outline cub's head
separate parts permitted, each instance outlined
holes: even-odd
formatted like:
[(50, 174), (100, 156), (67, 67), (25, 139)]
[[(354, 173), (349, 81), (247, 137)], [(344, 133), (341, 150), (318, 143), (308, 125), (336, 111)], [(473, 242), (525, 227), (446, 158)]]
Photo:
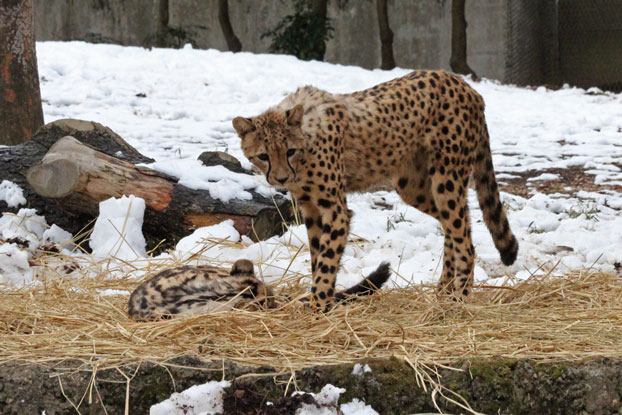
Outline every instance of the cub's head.
[(305, 148), (305, 142), (301, 127), (304, 110), (300, 104), (286, 111), (269, 111), (261, 115), (251, 118), (236, 117), (233, 121), (233, 126), (242, 140), (242, 150), (246, 157), (265, 174), (267, 181), (275, 187), (284, 187), (295, 181), (299, 165), (304, 158)]
[(245, 259), (238, 259), (233, 265), (230, 271), (230, 275), (235, 276), (243, 274), (250, 276), (254, 276), (254, 267), (253, 263), (249, 260)]

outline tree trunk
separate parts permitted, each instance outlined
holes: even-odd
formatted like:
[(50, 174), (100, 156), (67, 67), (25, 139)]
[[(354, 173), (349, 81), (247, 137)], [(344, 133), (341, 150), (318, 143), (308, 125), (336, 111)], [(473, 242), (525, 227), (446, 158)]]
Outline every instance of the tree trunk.
[(460, 74), (469, 75), (469, 74), (475, 79), (477, 79), (477, 75), (469, 66), (467, 62), (467, 24), (465, 16), (465, 0), (452, 0), (452, 52), (450, 60), (450, 65), (453, 71)]
[(34, 23), (34, 8), (32, 0), (0, 0), (0, 145), (14, 145), (29, 140), (37, 129), (43, 124), (43, 117), (35, 46)]
[(395, 62), (393, 52), (393, 39), (394, 35), (389, 24), (387, 0), (376, 0), (378, 18), (378, 22), (381, 42), (381, 69), (388, 70), (395, 68)]
[[(324, 24), (327, 20), (327, 4), (328, 0), (310, 0), (312, 14), (314, 15), (316, 22), (321, 22)], [(326, 49), (326, 43), (323, 39), (314, 45), (314, 50), (309, 58), (310, 59), (315, 59), (319, 61), (323, 61)]]
[(240, 52), (242, 48), (241, 43), (239, 39), (235, 34), (232, 27), (229, 16), (228, 4), (228, 0), (218, 0), (218, 13), (219, 23), (224, 36), (228, 46), (228, 49), (233, 52)]
[[(119, 197), (123, 194), (134, 194), (145, 199), (147, 205), (143, 230), (150, 249), (163, 239), (168, 240), (161, 248), (172, 247), (181, 238), (186, 236), (198, 227), (212, 225), (231, 218), (239, 232), (256, 240), (267, 238), (282, 231), (282, 215), (290, 220), (290, 201), (277, 195), (274, 201), (251, 191), (252, 200), (232, 200), (227, 203), (211, 198), (208, 191), (190, 189), (178, 184), (176, 179), (144, 167), (136, 167), (136, 163), (149, 163), (154, 161), (142, 155), (111, 130), (97, 123), (77, 120), (60, 120), (43, 126), (28, 142), (12, 147), (0, 148), (0, 180), (10, 180), (21, 187), (28, 202), (27, 207), (37, 209), (38, 213), (46, 217), (48, 223), (54, 223), (75, 235), (98, 215), (98, 202), (113, 196)], [(9, 208), (4, 201), (0, 201), (0, 211), (16, 212), (19, 208)], [(71, 136), (80, 141), (67, 147), (65, 136)], [(54, 155), (45, 156), (48, 151)]]
[(167, 41), (168, 32), (169, 14), (169, 0), (159, 0), (158, 5), (158, 12), (157, 33), (156, 46), (164, 48), (168, 46)]

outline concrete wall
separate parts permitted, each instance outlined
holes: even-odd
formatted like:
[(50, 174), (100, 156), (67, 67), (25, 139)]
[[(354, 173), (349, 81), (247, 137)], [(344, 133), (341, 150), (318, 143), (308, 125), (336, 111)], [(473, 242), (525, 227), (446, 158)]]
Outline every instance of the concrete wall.
[[(156, 32), (157, 0), (36, 0), (37, 40), (65, 40), (80, 39), (132, 45), (145, 45)], [(451, 29), (450, 0), (389, 0), (390, 24), (394, 33), (394, 55), (398, 66), (408, 68), (449, 68)], [(331, 0), (328, 12), (335, 28), (334, 38), (328, 43), (325, 61), (374, 68), (380, 67), (380, 47), (375, 2), (371, 0), (350, 0), (341, 8), (341, 2)], [(504, 80), (504, 38), (506, 22), (506, 2), (499, 0), (478, 0), (467, 3), (468, 60), (471, 66), (481, 76)], [(291, 0), (235, 0), (229, 2), (231, 22), (246, 51), (267, 52), (271, 40), (259, 38), (261, 34), (271, 28), (284, 16), (292, 12)], [(170, 0), (170, 26), (183, 28), (199, 47), (227, 50), (218, 22), (216, 0)]]
[(156, 22), (157, 2), (148, 0), (35, 0), (36, 40), (82, 40), (130, 45), (142, 45), (156, 30)]

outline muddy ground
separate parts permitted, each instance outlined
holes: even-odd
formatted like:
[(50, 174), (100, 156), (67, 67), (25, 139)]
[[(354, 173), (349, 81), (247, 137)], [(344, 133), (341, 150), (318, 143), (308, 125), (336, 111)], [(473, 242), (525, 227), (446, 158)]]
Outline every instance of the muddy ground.
[[(13, 363), (0, 364), (0, 415), (41, 414), (44, 410), (47, 415), (74, 414), (123, 414), (127, 399), (129, 414), (147, 414), (151, 405), (168, 398), (171, 393), (212, 380), (229, 379), (233, 385), (226, 390), (225, 414), (293, 414), (302, 403), (309, 401), (310, 396), (290, 396), (295, 389), (317, 393), (327, 382), (346, 389), (339, 402), (348, 402), (354, 398), (362, 399), (381, 414), (410, 414), (437, 411), (432, 398), (432, 387), (427, 384), (427, 392), (418, 384), (416, 373), (406, 362), (397, 359), (367, 360), (372, 371), (361, 376), (352, 374), (352, 364), (308, 368), (296, 372), (292, 379), (291, 373), (276, 375), (270, 367), (256, 368), (242, 367), (229, 362), (203, 362), (194, 358), (180, 358), (164, 366), (147, 363), (109, 370), (75, 370), (76, 362), (57, 363), (49, 366)], [(540, 363), (528, 360), (515, 360), (498, 358), (457, 362), (452, 366), (461, 370), (439, 369), (441, 384), (460, 395), (477, 411), (488, 414), (576, 414), (609, 415), (622, 414), (622, 360), (600, 359), (570, 363)], [(437, 405), (447, 413), (466, 413), (437, 394)]]

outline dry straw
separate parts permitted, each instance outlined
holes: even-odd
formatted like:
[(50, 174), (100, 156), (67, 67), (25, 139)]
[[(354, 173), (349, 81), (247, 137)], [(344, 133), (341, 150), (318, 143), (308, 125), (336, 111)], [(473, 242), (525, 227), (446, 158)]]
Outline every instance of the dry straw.
[[(83, 363), (78, 369), (101, 370), (147, 361), (165, 365), (173, 358), (188, 355), (216, 361), (228, 360), (247, 366), (273, 366), (278, 373), (287, 374), (306, 366), (351, 363), (368, 358), (399, 357), (415, 371), (420, 385), (431, 394), (434, 401), (440, 396), (472, 413), (476, 413), (461, 397), (441, 385), (437, 369), (463, 359), (494, 356), (537, 359), (541, 361), (577, 360), (593, 357), (622, 357), (622, 279), (611, 273), (579, 271), (555, 277), (552, 271), (500, 286), (480, 285), (464, 304), (437, 297), (434, 286), (416, 285), (405, 288), (384, 289), (375, 295), (335, 309), (328, 314), (318, 315), (296, 302), (284, 300), (304, 295), (306, 288), (299, 281), (305, 276), (289, 274), (289, 266), (284, 269), (276, 291), (283, 297), (280, 308), (263, 311), (230, 310), (153, 322), (134, 322), (127, 314), (128, 295), (144, 278), (165, 268), (204, 261), (216, 246), (236, 246), (232, 241), (206, 239), (200, 251), (183, 262), (174, 256), (166, 261), (149, 260), (130, 263), (115, 261), (95, 262), (89, 255), (79, 258), (47, 253), (35, 253), (36, 278), (43, 283), (26, 288), (16, 289), (0, 285), (0, 365), (12, 362), (54, 364), (68, 359)], [(290, 245), (291, 261), (298, 255), (309, 255)], [(231, 263), (210, 259), (209, 264), (230, 267)], [(77, 266), (70, 277), (64, 276), (68, 267)], [(134, 272), (144, 276), (135, 279)]]
[[(86, 264), (70, 278), (61, 278), (54, 263), (63, 258), (46, 256), (37, 274), (44, 283), (34, 287), (19, 289), (0, 287), (0, 364), (15, 360), (40, 363), (68, 359), (78, 359), (88, 366), (96, 360), (99, 369), (143, 361), (164, 362), (179, 355), (193, 355), (212, 360), (226, 359), (245, 365), (272, 365), (278, 370), (289, 371), (311, 365), (349, 363), (365, 358), (397, 356), (427, 365), (448, 364), (463, 358), (494, 356), (548, 360), (575, 360), (593, 356), (620, 357), (622, 352), (622, 281), (615, 274), (583, 271), (556, 277), (549, 273), (499, 287), (477, 286), (467, 303), (455, 303), (436, 296), (434, 287), (421, 285), (383, 290), (376, 295), (335, 309), (327, 315), (316, 315), (306, 308), (285, 301), (279, 309), (256, 312), (237, 310), (152, 322), (135, 322), (126, 314), (128, 294), (102, 296), (100, 291), (110, 289), (131, 292), (141, 280), (131, 277), (113, 278), (110, 271), (100, 271), (102, 264)], [(305, 288), (286, 278), (280, 294), (303, 293)], [(170, 265), (150, 261), (144, 265), (146, 270), (154, 272)]]
[[(152, 322), (135, 322), (127, 314), (128, 295), (148, 274), (183, 263), (174, 257), (165, 261), (147, 260), (142, 264), (122, 264), (127, 271), (122, 277), (106, 262), (98, 263), (86, 257), (71, 277), (63, 277), (62, 265), (77, 260), (58, 254), (38, 256), (36, 277), (43, 283), (26, 288), (16, 289), (0, 285), (0, 365), (10, 362), (53, 363), (68, 359), (82, 362), (80, 369), (106, 369), (146, 361), (163, 364), (175, 357), (188, 355), (210, 360), (228, 360), (248, 366), (271, 365), (280, 373), (288, 373), (307, 366), (351, 363), (368, 358), (398, 357), (408, 363), (431, 393), (453, 401), (452, 392), (441, 387), (434, 369), (463, 359), (494, 356), (537, 359), (541, 361), (579, 360), (591, 357), (622, 357), (622, 279), (612, 273), (578, 271), (555, 277), (551, 271), (500, 286), (479, 285), (465, 303), (457, 303), (437, 296), (433, 286), (416, 285), (405, 288), (384, 289), (375, 295), (335, 309), (326, 315), (317, 315), (297, 303), (283, 300), (279, 308), (265, 311), (232, 310)], [(291, 275), (286, 266), (276, 294), (296, 298), (308, 289), (298, 282), (303, 276)], [(218, 245), (236, 245), (229, 241), (207, 240), (203, 250), (184, 262), (193, 265), (200, 259), (206, 260), (211, 248)], [(291, 259), (309, 252), (291, 246)], [(103, 290), (121, 290), (117, 295), (101, 295)], [(230, 267), (230, 263), (212, 260), (211, 264)], [(133, 271), (146, 272), (142, 278), (132, 277)], [(467, 403), (454, 401), (472, 413)]]

